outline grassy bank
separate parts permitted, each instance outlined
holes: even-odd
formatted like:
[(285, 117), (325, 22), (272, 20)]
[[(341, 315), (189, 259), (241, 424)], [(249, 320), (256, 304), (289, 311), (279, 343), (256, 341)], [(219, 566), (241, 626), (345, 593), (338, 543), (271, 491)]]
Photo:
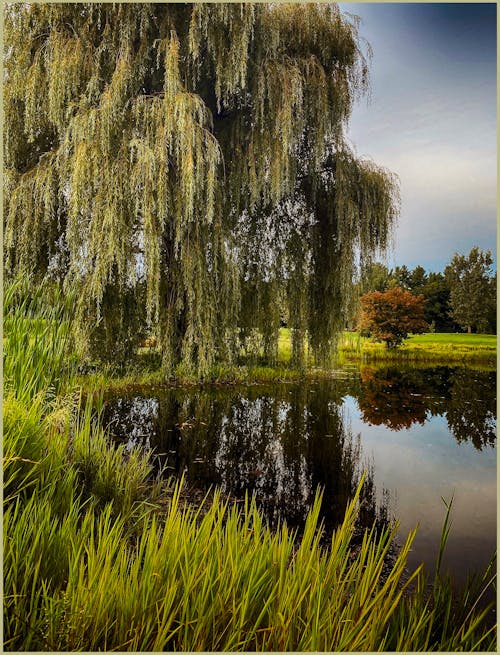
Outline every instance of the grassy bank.
[[(496, 335), (457, 334), (441, 333), (410, 336), (399, 349), (389, 350), (385, 345), (351, 332), (345, 332), (341, 335), (337, 350), (332, 359), (333, 368), (326, 369), (315, 365), (311, 356), (302, 370), (291, 367), (291, 338), (289, 329), (281, 328), (279, 337), (278, 362), (272, 366), (242, 359), (239, 364), (229, 365), (219, 364), (214, 366), (202, 383), (207, 384), (241, 385), (291, 382), (307, 379), (331, 378), (339, 368), (352, 364), (368, 363), (372, 365), (397, 364), (417, 366), (438, 365), (454, 365), (471, 366), (488, 370), (496, 370)], [(76, 382), (87, 389), (125, 389), (167, 385), (198, 386), (201, 380), (188, 376), (180, 369), (167, 380), (160, 369), (160, 356), (156, 350), (142, 348), (139, 353), (138, 360), (125, 371), (119, 371), (110, 367), (99, 366), (95, 373), (80, 376)]]
[(231, 366), (223, 365), (213, 367), (209, 375), (204, 379), (179, 374), (167, 379), (162, 373), (159, 367), (152, 368), (144, 365), (140, 362), (123, 372), (107, 367), (100, 368), (97, 372), (85, 375), (77, 376), (76, 383), (87, 392), (91, 390), (104, 391), (116, 391), (125, 390), (170, 387), (231, 386), (237, 386), (264, 385), (276, 383), (283, 384), (306, 380), (329, 379), (336, 376), (338, 372), (333, 369), (324, 369), (317, 367), (310, 367), (305, 370), (296, 369), (282, 365), (278, 366), (238, 365)]
[(339, 355), (341, 361), (351, 361), (426, 362), (444, 364), (461, 364), (468, 365), (483, 364), (491, 366), (496, 366), (496, 352), (497, 340), (496, 335), (437, 333), (432, 333), (411, 336), (405, 340), (401, 347), (394, 349), (388, 349), (384, 344), (375, 342), (369, 338), (361, 337), (356, 333), (345, 332), (342, 336), (339, 343)]
[[(388, 575), (380, 576), (394, 533), (388, 529), (379, 534), (366, 532), (361, 548), (352, 553), (350, 545), (358, 509), (359, 488), (328, 548), (320, 547), (319, 495), (309, 515), (301, 541), (284, 526), (271, 532), (251, 500), (240, 509), (223, 501), (218, 493), (206, 508), (181, 506), (179, 482), (168, 496), (152, 478), (149, 462), (143, 455), (113, 446), (78, 391), (71, 362), (65, 306), (44, 307), (42, 298), (23, 300), (7, 294), (6, 319), (4, 426), (4, 633), (5, 650), (79, 651), (246, 650), (344, 651), (397, 650), (495, 650), (495, 633), (478, 604), (482, 588), (493, 583), (493, 569), (455, 601), (449, 583), (436, 576), (427, 595), (422, 570), (406, 573), (406, 559), (415, 533), (405, 539)], [(33, 320), (41, 328), (40, 339), (32, 339)]]

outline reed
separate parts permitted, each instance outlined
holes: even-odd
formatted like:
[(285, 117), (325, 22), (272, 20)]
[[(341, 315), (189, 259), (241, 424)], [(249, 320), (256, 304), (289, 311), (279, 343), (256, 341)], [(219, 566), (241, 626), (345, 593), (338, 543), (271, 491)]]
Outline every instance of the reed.
[[(98, 513), (74, 498), (64, 518), (54, 515), (49, 496), (36, 495), (23, 505), (18, 499), (5, 512), (5, 529), (9, 537), (5, 550), (7, 620), (4, 624), (8, 650), (112, 650), (152, 651), (171, 650), (363, 651), (380, 650), (486, 650), (494, 647), (495, 630), (484, 628), (485, 614), (471, 610), (462, 625), (456, 626), (452, 613), (452, 591), (443, 584), (430, 600), (424, 596), (420, 569), (403, 582), (407, 554), (415, 535), (410, 533), (385, 581), (380, 574), (394, 534), (390, 530), (366, 533), (359, 553), (352, 559), (350, 545), (355, 523), (358, 492), (348, 508), (343, 523), (333, 535), (330, 549), (321, 548), (318, 518), (321, 496), (317, 497), (300, 542), (284, 526), (273, 532), (264, 524), (252, 500), (241, 510), (229, 506), (216, 495), (204, 515), (179, 505), (180, 486), (176, 487), (167, 515), (160, 522), (154, 515), (143, 521), (141, 534), (133, 539), (124, 519), (114, 516), (111, 503)], [(417, 585), (417, 592), (404, 596), (412, 581)]]
[(4, 382), (6, 390), (14, 390), (17, 398), (29, 401), (42, 391), (56, 395), (62, 390), (62, 383), (70, 384), (76, 368), (76, 358), (71, 348), (70, 328), (72, 296), (63, 297), (62, 293), (58, 288), (47, 283), (36, 285), (31, 284), (29, 278), (18, 278), (4, 284), (3, 310), (4, 314)]

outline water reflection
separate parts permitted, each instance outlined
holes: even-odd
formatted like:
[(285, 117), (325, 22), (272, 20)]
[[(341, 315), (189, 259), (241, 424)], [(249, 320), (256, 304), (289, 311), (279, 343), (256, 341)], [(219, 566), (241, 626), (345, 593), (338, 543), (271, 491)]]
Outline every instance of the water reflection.
[(322, 513), (327, 533), (337, 525), (364, 469), (368, 469), (360, 524), (370, 526), (375, 518), (385, 523), (389, 511), (401, 520), (403, 535), (420, 523), (419, 533), (409, 560), (413, 565), (425, 560), (432, 568), (437, 554), (443, 517), (441, 497), (455, 496), (453, 533), (448, 548), (448, 560), (456, 578), (463, 578), (467, 569), (484, 566), (495, 546), (496, 488), (496, 373), (456, 368), (401, 369), (364, 367), (360, 372), (337, 379), (285, 385), (158, 390), (150, 393), (107, 398), (103, 418), (116, 438), (131, 447), (141, 444), (155, 450), (157, 466), (168, 474), (185, 472), (188, 484), (203, 490), (215, 484), (232, 497), (243, 498), (246, 492), (254, 494), (271, 525), (282, 519), (299, 530), (318, 486), (324, 489)]
[(246, 492), (254, 493), (271, 524), (283, 518), (291, 526), (301, 526), (318, 486), (324, 490), (323, 517), (327, 529), (336, 526), (343, 515), (346, 504), (356, 489), (362, 469), (369, 469), (361, 515), (362, 524), (371, 524), (375, 518), (384, 521), (387, 513), (384, 506), (376, 508), (373, 472), (367, 461), (363, 461), (359, 435), (354, 437), (345, 423), (342, 408), (342, 396), (337, 385), (287, 385), (270, 389), (261, 387), (241, 390), (203, 391), (164, 390), (153, 397), (135, 396), (107, 400), (103, 418), (115, 437), (131, 447), (136, 446), (142, 435), (144, 447), (155, 449), (158, 467), (171, 473), (185, 472), (188, 482), (205, 489), (216, 484), (232, 496), (242, 498)]
[(415, 377), (393, 369), (375, 370), (365, 366), (361, 371), (361, 377), (363, 384), (357, 398), (360, 410), (364, 421), (373, 425), (385, 425), (392, 430), (398, 430), (411, 427), (413, 423), (424, 424), (428, 413), (428, 399), (424, 394), (424, 390)]
[(441, 415), (446, 416), (449, 429), (459, 443), (469, 441), (479, 450), (485, 447), (494, 445), (496, 440), (496, 377), (494, 372), (487, 372), (468, 369), (441, 367), (425, 369), (403, 369), (392, 367), (377, 369), (364, 366), (361, 370), (362, 385), (355, 394), (364, 422), (373, 425), (384, 425), (392, 430), (408, 429), (414, 424), (423, 425), (430, 417)]
[(450, 430), (459, 442), (470, 440), (479, 451), (486, 446), (493, 446), (496, 442), (496, 381), (494, 373), (475, 375), (472, 380), (470, 373), (457, 368), (453, 374), (451, 384), (449, 401), (446, 408), (447, 421)]

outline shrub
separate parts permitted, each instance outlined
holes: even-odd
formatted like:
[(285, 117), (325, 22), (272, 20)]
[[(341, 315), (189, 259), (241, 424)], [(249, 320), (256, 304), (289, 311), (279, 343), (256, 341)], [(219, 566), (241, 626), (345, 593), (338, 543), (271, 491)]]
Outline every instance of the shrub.
[(361, 299), (362, 307), (360, 322), (360, 330), (376, 340), (385, 342), (388, 348), (397, 348), (410, 333), (416, 334), (427, 331), (429, 327), (424, 318), (424, 309), (425, 299), (423, 295), (416, 296), (397, 287), (384, 292), (373, 292), (363, 295)]

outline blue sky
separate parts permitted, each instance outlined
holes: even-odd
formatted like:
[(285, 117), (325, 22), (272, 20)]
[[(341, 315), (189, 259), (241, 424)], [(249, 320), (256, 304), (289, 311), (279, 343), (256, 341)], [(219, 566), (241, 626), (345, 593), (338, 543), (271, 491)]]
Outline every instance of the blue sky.
[(468, 253), (474, 245), (491, 250), (496, 262), (497, 137), (496, 122), (496, 3), (451, 3), (340, 3), (341, 9), (361, 17), (360, 34), (372, 45), (373, 57), (371, 67), (371, 99), (359, 102), (353, 111), (348, 136), (358, 155), (369, 158), (397, 173), (400, 179), (402, 204), (400, 218), (395, 234), (395, 247), (386, 260), (389, 266), (405, 264), (411, 268), (419, 264), (428, 270), (442, 271), (455, 252)]

